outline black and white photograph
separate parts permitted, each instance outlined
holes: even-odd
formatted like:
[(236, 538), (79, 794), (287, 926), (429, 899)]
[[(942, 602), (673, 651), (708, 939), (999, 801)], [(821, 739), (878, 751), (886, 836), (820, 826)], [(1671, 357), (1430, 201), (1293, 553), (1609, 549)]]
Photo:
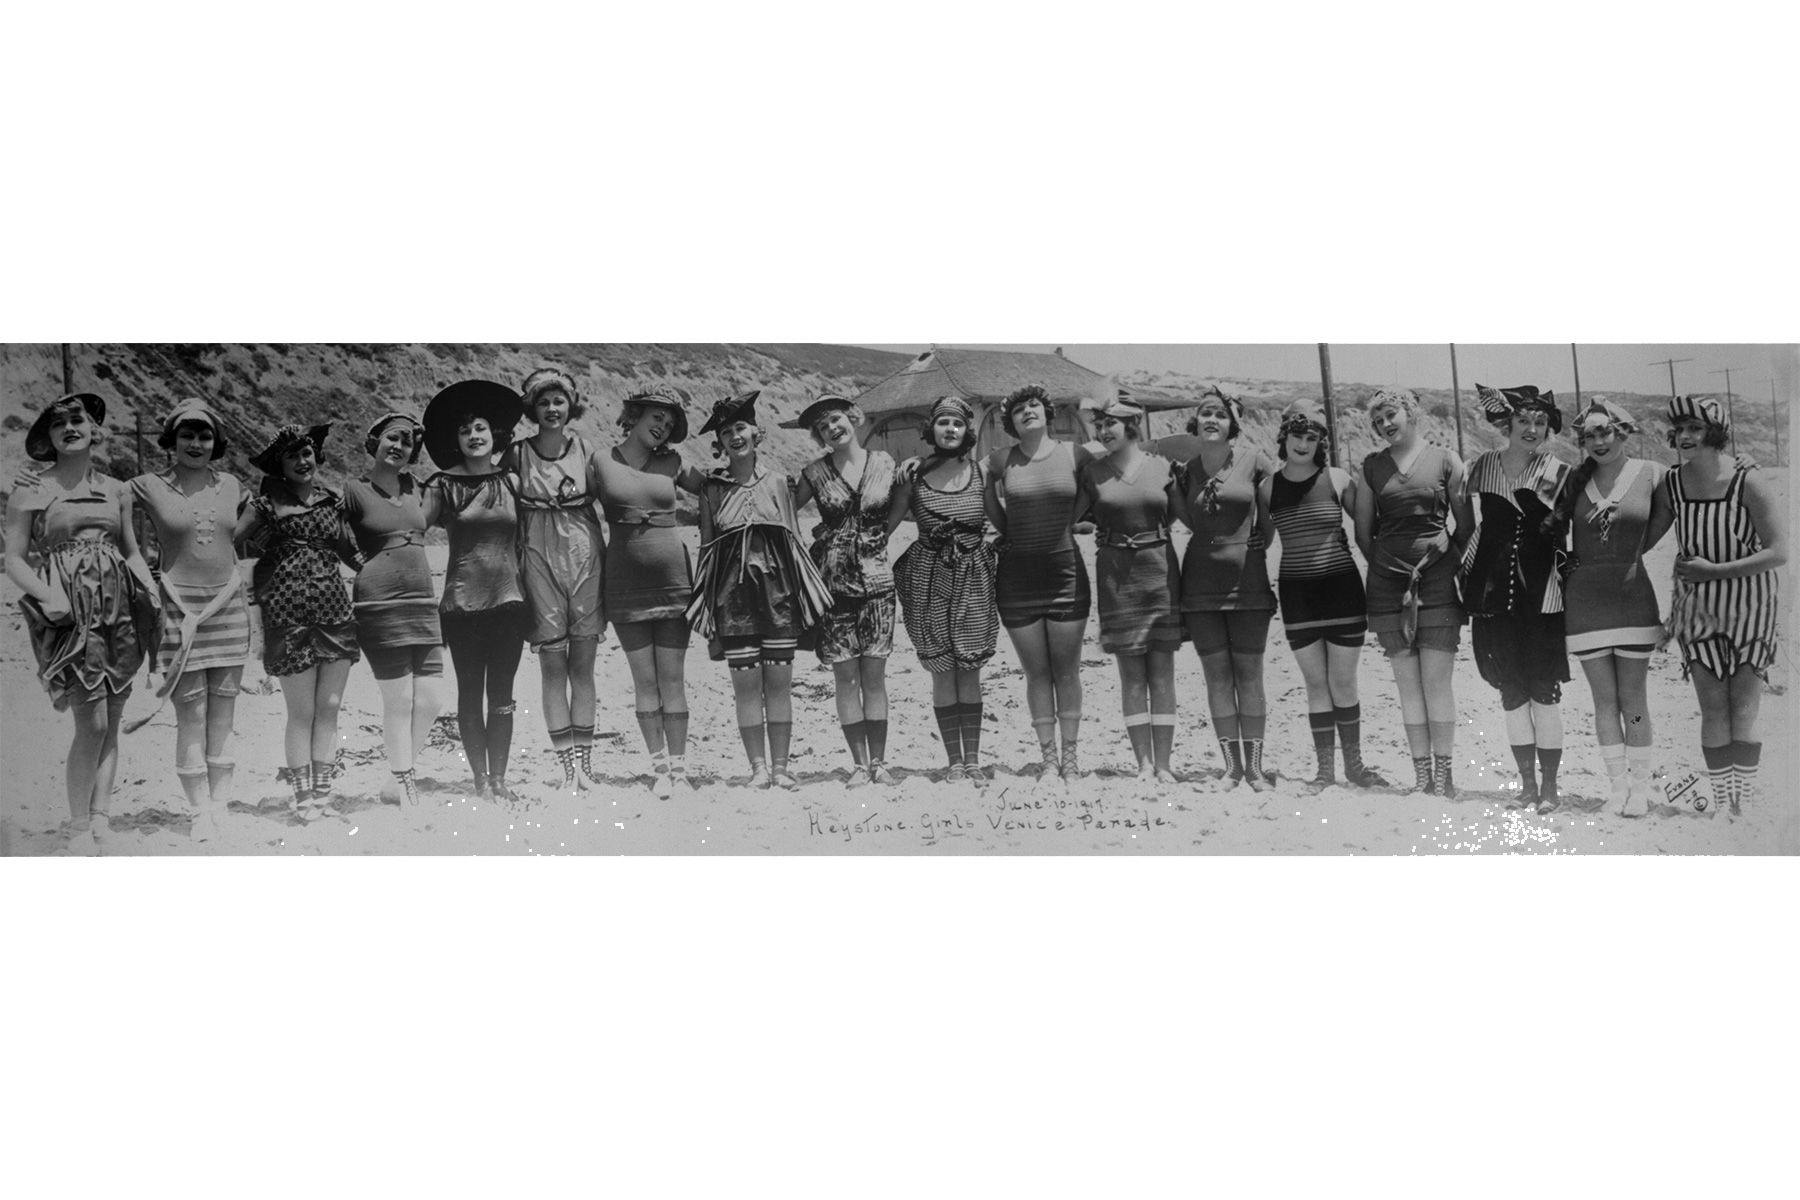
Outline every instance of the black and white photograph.
[(1792, 773), (1792, 744), (1763, 733), (1789, 724), (1788, 477), (1782, 441), (1800, 350), (1790, 345), (1428, 345), (232, 344), (11, 344), (0, 350), (6, 507), (5, 745), (68, 748), (9, 763), (3, 834), (10, 854), (1393, 854), (1468, 853), (1796, 854), (1794, 794), (1760, 784)]
[(0, 248), (0, 1191), (23, 1197), (1163, 1197), (1779, 1197), (1795, 1189), (1792, 916), (1800, 908), (1792, 462), (1800, 375), (1790, 23), (1768, 5), (1650, 6), (799, 4), (226, 7), (176, 2), (9, 10)]

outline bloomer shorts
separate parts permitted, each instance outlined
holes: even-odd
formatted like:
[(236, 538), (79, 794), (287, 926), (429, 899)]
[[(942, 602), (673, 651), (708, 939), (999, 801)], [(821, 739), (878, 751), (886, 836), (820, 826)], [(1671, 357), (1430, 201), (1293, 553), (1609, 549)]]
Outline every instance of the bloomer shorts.
[(440, 644), (415, 644), (389, 647), (364, 647), (364, 652), (369, 660), (374, 677), (382, 681), (398, 679), (407, 676), (435, 677), (443, 674), (443, 650)]
[(685, 649), (689, 646), (691, 630), (684, 615), (640, 621), (614, 622), (614, 628), (620, 647), (629, 654), (653, 646), (662, 649)]
[(1364, 644), (1367, 631), (1366, 620), (1330, 626), (1314, 626), (1288, 631), (1287, 638), (1292, 649), (1299, 650), (1321, 641), (1337, 646), (1359, 648)]
[(1411, 652), (1420, 648), (1437, 650), (1455, 653), (1460, 643), (1461, 626), (1454, 624), (1440, 625), (1422, 625), (1417, 629), (1413, 645), (1409, 647), (1401, 630), (1378, 630), (1377, 636), (1384, 653), (1390, 657)]
[(524, 560), (523, 586), (533, 621), (528, 640), (536, 651), (565, 649), (570, 638), (598, 639), (603, 632), (602, 569), (598, 560), (569, 580), (562, 579), (544, 558), (529, 553)]
[(204, 668), (185, 671), (171, 691), (170, 696), (176, 704), (193, 704), (209, 694), (222, 697), (233, 697), (241, 693), (241, 679), (244, 666), (232, 666)]
[(723, 636), (719, 641), (725, 661), (732, 670), (749, 669), (765, 663), (775, 665), (792, 664), (798, 640), (791, 638), (762, 637), (754, 635)]
[(1260, 654), (1266, 650), (1269, 628), (1274, 615), (1273, 610), (1265, 609), (1250, 610), (1232, 609), (1183, 612), (1182, 617), (1189, 637), (1198, 653), (1204, 656), (1226, 651), (1236, 654)]
[(897, 609), (896, 593), (889, 592), (882, 595), (861, 598), (847, 597), (838, 599), (823, 616), (816, 630), (818, 657), (824, 665), (833, 665), (851, 661), (860, 657), (888, 658), (891, 654)]

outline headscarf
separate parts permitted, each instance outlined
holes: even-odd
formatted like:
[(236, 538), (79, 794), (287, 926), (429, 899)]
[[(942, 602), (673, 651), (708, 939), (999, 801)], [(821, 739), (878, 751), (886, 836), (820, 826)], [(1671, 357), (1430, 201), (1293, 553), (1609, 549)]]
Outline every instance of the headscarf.
[(1283, 412), (1277, 434), (1277, 444), (1291, 434), (1313, 432), (1322, 438), (1328, 436), (1328, 426), (1324, 410), (1316, 403), (1305, 400), (1297, 400)]
[(1371, 410), (1388, 403), (1412, 412), (1417, 412), (1419, 405), (1418, 395), (1410, 389), (1394, 387), (1380, 389), (1368, 399), (1367, 408)]
[(676, 388), (669, 384), (658, 381), (627, 396), (625, 402), (660, 407), (672, 413), (674, 417), (674, 426), (666, 444), (673, 445), (683, 442), (687, 438), (689, 430), (684, 397)]
[(365, 435), (365, 451), (373, 455), (381, 431), (388, 425), (397, 421), (404, 422), (411, 426), (413, 434), (409, 464), (417, 462), (424, 447), (424, 426), (415, 418), (408, 414), (395, 411), (388, 411), (380, 416), (368, 426)]
[(1594, 396), (1588, 401), (1587, 406), (1575, 417), (1574, 430), (1578, 436), (1589, 417), (1596, 414), (1603, 415), (1618, 432), (1624, 435), (1636, 434), (1639, 427), (1628, 411), (1618, 404), (1601, 396)]
[(1489, 422), (1507, 421), (1520, 413), (1536, 411), (1547, 413), (1551, 432), (1560, 433), (1562, 426), (1562, 415), (1555, 402), (1555, 392), (1541, 392), (1535, 386), (1523, 385), (1500, 389), (1492, 388), (1476, 383), (1478, 405)]

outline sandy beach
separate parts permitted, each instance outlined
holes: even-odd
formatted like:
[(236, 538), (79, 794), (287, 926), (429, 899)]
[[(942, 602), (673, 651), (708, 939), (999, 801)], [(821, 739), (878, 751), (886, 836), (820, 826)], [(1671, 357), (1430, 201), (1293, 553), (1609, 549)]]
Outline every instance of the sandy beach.
[[(511, 781), (531, 802), (510, 808), (469, 796), (460, 748), (442, 721), (419, 761), (423, 800), (416, 808), (383, 803), (378, 693), (365, 661), (352, 670), (339, 725), (346, 769), (332, 818), (297, 824), (274, 773), (280, 764), (284, 702), (258, 663), (248, 667), (237, 713), (238, 792), (218, 843), (195, 844), (173, 769), (173, 707), (123, 742), (104, 853), (109, 855), (826, 854), (1789, 854), (1800, 852), (1800, 801), (1787, 785), (1795, 764), (1790, 683), (1794, 604), (1784, 595), (1784, 646), (1762, 707), (1764, 795), (1737, 817), (1664, 808), (1641, 820), (1606, 811), (1606, 777), (1593, 738), (1587, 686), (1576, 664), (1564, 693), (1563, 810), (1544, 817), (1505, 808), (1516, 779), (1497, 697), (1477, 676), (1465, 634), (1456, 677), (1459, 710), (1457, 798), (1303, 785), (1315, 771), (1302, 682), (1277, 622), (1271, 633), (1266, 682), (1270, 711), (1266, 762), (1282, 779), (1272, 790), (1227, 789), (1206, 719), (1200, 662), (1188, 647), (1178, 657), (1177, 787), (1139, 786), (1121, 721), (1116, 665), (1098, 646), (1098, 618), (1090, 620), (1084, 657), (1083, 782), (1045, 787), (1017, 773), (1036, 759), (1018, 664), (1005, 635), (987, 673), (984, 760), (997, 768), (990, 788), (941, 785), (942, 754), (930, 708), (930, 683), (901, 627), (889, 671), (893, 788), (843, 788), (849, 759), (833, 710), (831, 674), (803, 653), (795, 673), (794, 793), (750, 789), (724, 669), (697, 643), (688, 656), (693, 788), (664, 802), (652, 796), (625, 663), (610, 632), (598, 655), (597, 787), (574, 797), (554, 793), (557, 770), (537, 713), (540, 684), (534, 656), (526, 654), (514, 692), (521, 705)], [(66, 813), (61, 773), (69, 718), (53, 710), (35, 677), (13, 585), (4, 582), (0, 669), (4, 690), (5, 849), (12, 855), (56, 854)], [(1676, 780), (1698, 767), (1698, 706), (1672, 651), (1654, 657), (1649, 680), (1658, 772)], [(1411, 779), (1392, 679), (1372, 639), (1359, 667), (1366, 758), (1389, 780)], [(1649, 562), (1665, 607), (1674, 545), (1666, 539)], [(155, 698), (140, 676), (126, 719), (148, 712)], [(896, 555), (913, 536), (908, 523), (894, 537)], [(440, 588), (444, 549), (431, 548)], [(1093, 538), (1077, 539), (1092, 566)], [(446, 704), (455, 705), (446, 661)]]

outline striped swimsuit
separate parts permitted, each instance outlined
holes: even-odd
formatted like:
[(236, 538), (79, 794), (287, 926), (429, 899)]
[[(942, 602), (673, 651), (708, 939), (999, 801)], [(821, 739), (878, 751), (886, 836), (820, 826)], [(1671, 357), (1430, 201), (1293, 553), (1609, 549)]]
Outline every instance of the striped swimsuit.
[[(1722, 680), (1746, 665), (1763, 678), (1773, 663), (1778, 642), (1778, 580), (1775, 570), (1735, 578), (1676, 583), (1669, 628), (1682, 648), (1684, 677), (1697, 663)], [(1741, 496), (1748, 467), (1739, 463), (1722, 498), (1710, 500), (1687, 497), (1679, 470), (1669, 471), (1668, 485), (1675, 510), (1679, 553), (1725, 564), (1758, 552), (1764, 547)]]
[(1292, 482), (1279, 470), (1272, 477), (1269, 515), (1279, 534), (1281, 554), (1277, 587), (1283, 624), (1291, 646), (1296, 650), (1324, 639), (1338, 645), (1361, 646), (1367, 630), (1365, 594), (1361, 574), (1350, 551), (1343, 525), (1343, 509), (1329, 469), (1322, 468), (1306, 481)]

